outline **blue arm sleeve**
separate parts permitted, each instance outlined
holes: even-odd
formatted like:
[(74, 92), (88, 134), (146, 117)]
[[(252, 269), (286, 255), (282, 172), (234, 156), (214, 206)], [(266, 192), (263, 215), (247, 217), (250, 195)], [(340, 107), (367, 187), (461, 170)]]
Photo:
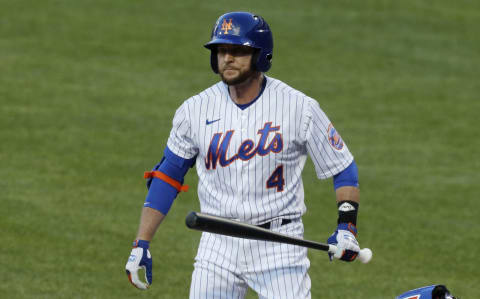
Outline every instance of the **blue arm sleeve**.
[(333, 182), (335, 190), (343, 186), (352, 186), (357, 187), (359, 186), (358, 171), (357, 165), (356, 164), (354, 160), (348, 167), (341, 172), (334, 176)]
[[(165, 215), (167, 214), (172, 204), (178, 193), (178, 191), (171, 185), (157, 178), (147, 180), (148, 193), (143, 207), (149, 207), (157, 210), (161, 212)], [(164, 152), (164, 156), (159, 164), (156, 165), (153, 170), (158, 170), (179, 182), (183, 185), (184, 178), (189, 168), (193, 167), (196, 157), (189, 159), (184, 159), (176, 155), (167, 147)]]

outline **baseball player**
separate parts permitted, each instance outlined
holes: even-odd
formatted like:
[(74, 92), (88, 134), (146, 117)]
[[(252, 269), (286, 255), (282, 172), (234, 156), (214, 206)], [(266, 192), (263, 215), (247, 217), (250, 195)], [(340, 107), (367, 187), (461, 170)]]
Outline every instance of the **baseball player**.
[[(337, 228), (327, 241), (342, 249), (329, 259), (337, 258), (344, 261), (354, 261), (360, 249), (356, 237), (356, 222), (359, 205), (358, 173), (356, 164), (344, 141), (316, 101), (279, 80), (264, 75), (271, 67), (273, 51), (273, 38), (268, 23), (260, 16), (245, 12), (232, 12), (222, 15), (216, 22), (209, 42), (204, 46), (211, 51), (211, 69), (220, 76), (221, 81), (188, 99), (178, 108), (173, 119), (173, 125), (161, 162), (145, 175), (149, 189), (142, 212), (139, 230), (126, 266), (127, 275), (134, 286), (145, 290), (152, 282), (152, 259), (149, 249), (149, 243), (179, 192), (187, 190), (182, 181), (188, 170), (195, 166), (199, 179), (198, 190), (201, 212), (240, 221), (302, 238), (304, 229), (301, 217), (306, 211), (301, 174), (308, 155), (313, 160), (318, 178), (325, 179), (332, 177), (338, 206)], [(308, 274), (309, 262), (306, 248), (278, 243), (237, 238), (203, 232), (195, 259), (189, 298), (244, 298), (249, 287), (261, 298), (311, 298), (311, 282)], [(146, 283), (138, 278), (138, 268), (146, 269)]]

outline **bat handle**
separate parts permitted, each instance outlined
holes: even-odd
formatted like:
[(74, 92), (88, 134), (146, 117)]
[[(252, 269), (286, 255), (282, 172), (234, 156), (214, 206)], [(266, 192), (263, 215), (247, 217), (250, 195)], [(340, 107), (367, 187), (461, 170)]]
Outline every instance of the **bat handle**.
[[(357, 259), (361, 262), (365, 264), (370, 262), (371, 259), (373, 254), (371, 250), (368, 248), (364, 248), (362, 249), (361, 249), (357, 257)], [(329, 247), (328, 252), (333, 254), (335, 258), (340, 258), (343, 253), (343, 250), (340, 250), (337, 246), (330, 244), (329, 243)]]

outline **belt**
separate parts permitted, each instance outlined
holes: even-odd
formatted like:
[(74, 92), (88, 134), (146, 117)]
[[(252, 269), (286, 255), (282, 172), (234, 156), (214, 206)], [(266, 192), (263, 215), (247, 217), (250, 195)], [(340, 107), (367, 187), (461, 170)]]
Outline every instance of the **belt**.
[[(268, 229), (272, 228), (271, 227), (272, 222), (269, 222), (262, 224), (256, 226), (263, 228)], [(281, 224), (281, 226), (291, 223), (293, 221), (290, 219), (282, 219)]]

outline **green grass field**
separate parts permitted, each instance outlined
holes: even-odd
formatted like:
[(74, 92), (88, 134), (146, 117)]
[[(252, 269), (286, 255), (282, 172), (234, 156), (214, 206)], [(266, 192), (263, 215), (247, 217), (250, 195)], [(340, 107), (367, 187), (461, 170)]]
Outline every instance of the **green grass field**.
[[(270, 74), (317, 99), (347, 142), (359, 166), (362, 202), (359, 217), (359, 243), (375, 251), (371, 264), (329, 262), (324, 252), (310, 251), (312, 298), (391, 298), (410, 289), (443, 282), (459, 297), (469, 299), (480, 298), (480, 260), (476, 254), (480, 241), (480, 228), (478, 195), (480, 191), (479, 128), (476, 117), (479, 111), (480, 27), (480, 2), (467, 0), (349, 1), (208, 1), (74, 0), (0, 0), (0, 237), (0, 298), (187, 298), (194, 257), (200, 234), (185, 228), (184, 219), (189, 210), (198, 210), (195, 170), (189, 173), (186, 180), (193, 190), (179, 196), (151, 245), (154, 262), (154, 284), (146, 293), (135, 289), (127, 281), (124, 268), (137, 227), (146, 191), (142, 174), (161, 159), (175, 109), (186, 99), (219, 80), (209, 67), (209, 52), (201, 46), (208, 41), (212, 25), (220, 14), (237, 9), (258, 12), (271, 24), (275, 41), (274, 63)], [(335, 227), (336, 209), (331, 181), (318, 181), (309, 161), (303, 175), (308, 209), (304, 219), (307, 238), (324, 242)]]

